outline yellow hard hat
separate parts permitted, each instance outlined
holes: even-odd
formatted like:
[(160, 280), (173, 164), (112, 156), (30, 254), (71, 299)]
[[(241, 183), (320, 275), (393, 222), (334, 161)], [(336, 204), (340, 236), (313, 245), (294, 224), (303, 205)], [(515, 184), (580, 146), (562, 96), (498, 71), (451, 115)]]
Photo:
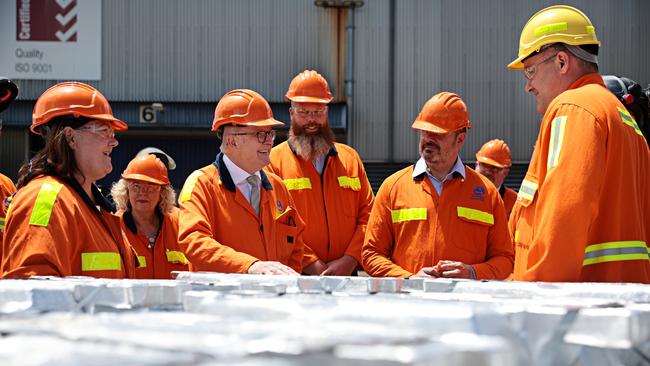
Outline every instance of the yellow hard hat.
[(538, 53), (543, 46), (558, 43), (562, 43), (575, 46), (592, 44), (601, 45), (596, 36), (595, 29), (588, 17), (582, 12), (574, 7), (563, 5), (559, 5), (546, 8), (536, 13), (528, 20), (521, 33), (519, 46), (518, 57), (507, 66), (511, 69), (524, 69), (522, 61), (536, 51)]

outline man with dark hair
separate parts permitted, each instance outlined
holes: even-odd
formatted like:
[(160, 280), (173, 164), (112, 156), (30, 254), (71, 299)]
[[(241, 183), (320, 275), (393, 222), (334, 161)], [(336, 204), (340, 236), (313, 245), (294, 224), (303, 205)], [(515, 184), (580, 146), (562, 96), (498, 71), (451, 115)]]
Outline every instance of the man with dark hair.
[(514, 279), (530, 281), (597, 282), (650, 282), (650, 264), (647, 245), (650, 238), (650, 195), (646, 187), (650, 177), (650, 152), (639, 127), (624, 106), (606, 89), (598, 70), (598, 41), (594, 27), (584, 12), (569, 6), (559, 5), (543, 9), (531, 17), (522, 30), (518, 57), (507, 67), (522, 70), (526, 80), (526, 91), (534, 95), (537, 103), (537, 112), (544, 115), (528, 172), (522, 183), (510, 221), (515, 240), (516, 252)]

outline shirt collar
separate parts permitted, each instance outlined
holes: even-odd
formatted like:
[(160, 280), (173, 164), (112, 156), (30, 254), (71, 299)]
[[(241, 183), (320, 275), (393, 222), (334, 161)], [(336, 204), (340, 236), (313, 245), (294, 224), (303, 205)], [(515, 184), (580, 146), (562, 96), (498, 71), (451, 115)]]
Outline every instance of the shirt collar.
[(590, 84), (597, 84), (605, 87), (605, 85), (601, 75), (598, 73), (589, 73), (584, 75), (576, 80), (570, 85), (568, 89), (574, 89)]
[(116, 211), (114, 206), (100, 191), (95, 184), (91, 184), (91, 191), (95, 202), (87, 195), (83, 188), (75, 178), (69, 177), (64, 177), (60, 179), (68, 184), (82, 199), (87, 205), (93, 209), (93, 211), (98, 212), (97, 205), (106, 211), (113, 213)]
[[(226, 154), (220, 153), (216, 157), (213, 165), (216, 167), (219, 174), (219, 177), (224, 186), (231, 192), (235, 192), (236, 186), (231, 175), (227, 166), (224, 160)], [(264, 171), (260, 170), (258, 173), (261, 178), (261, 183), (262, 187), (266, 190), (273, 190), (273, 187)], [(247, 173), (246, 178), (250, 175)]]
[[(427, 165), (423, 158), (421, 158), (415, 163), (413, 171), (412, 177), (417, 180), (421, 180), (425, 174), (426, 174), (435, 179), (428, 171)], [(466, 169), (459, 156), (458, 156), (455, 163), (450, 172), (443, 181), (447, 180), (451, 180), (455, 174), (459, 174), (464, 180), (466, 176)]]
[[(249, 184), (246, 180), (251, 174), (250, 174), (236, 165), (225, 153), (223, 159), (224, 163), (230, 174), (234, 184), (237, 185), (244, 183)], [(260, 171), (253, 173), (252, 175), (255, 175), (261, 179)]]

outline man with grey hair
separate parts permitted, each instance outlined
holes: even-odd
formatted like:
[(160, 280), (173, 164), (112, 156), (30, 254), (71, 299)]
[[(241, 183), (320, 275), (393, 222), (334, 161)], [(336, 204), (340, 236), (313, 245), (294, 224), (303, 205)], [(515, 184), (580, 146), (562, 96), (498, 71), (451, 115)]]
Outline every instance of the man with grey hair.
[(559, 5), (543, 9), (531, 17), (522, 30), (518, 57), (507, 67), (522, 70), (526, 80), (526, 91), (534, 95), (537, 103), (537, 112), (544, 115), (528, 172), (522, 183), (510, 220), (516, 247), (514, 279), (529, 281), (593, 282), (650, 282), (650, 264), (647, 245), (650, 240), (650, 196), (646, 185), (650, 178), (650, 151), (638, 126), (624, 106), (608, 91), (598, 70), (598, 50), (600, 45), (594, 27), (588, 17), (578, 9), (569, 6)]

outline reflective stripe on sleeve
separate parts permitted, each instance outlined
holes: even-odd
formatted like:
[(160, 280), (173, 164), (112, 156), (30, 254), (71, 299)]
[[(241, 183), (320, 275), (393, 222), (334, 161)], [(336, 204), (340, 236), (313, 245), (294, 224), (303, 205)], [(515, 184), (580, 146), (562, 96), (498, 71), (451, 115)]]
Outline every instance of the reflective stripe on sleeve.
[(41, 226), (47, 227), (48, 226), (54, 204), (60, 191), (64, 184), (48, 181), (43, 183), (40, 189), (33, 207), (32, 210), (29, 222), (30, 225)]
[(532, 201), (537, 190), (538, 186), (538, 184), (528, 180), (524, 179), (518, 192), (518, 197)]
[(167, 251), (166, 253), (166, 257), (168, 262), (186, 264), (190, 263), (189, 262), (183, 252), (177, 251)]
[(583, 262), (583, 266), (600, 263), (609, 262), (631, 260), (649, 260), (649, 251), (645, 242), (641, 241), (620, 241), (616, 242), (610, 242), (590, 245), (586, 247), (585, 254)]
[(204, 173), (200, 170), (196, 170), (188, 177), (179, 195), (179, 204), (190, 200), (195, 186), (199, 177)]
[(5, 219), (4, 217), (0, 217), (0, 231), (4, 230), (5, 224)]
[(638, 135), (643, 136), (643, 134), (638, 125), (634, 119), (627, 110), (621, 108), (617, 106), (617, 110), (618, 110), (622, 120), (625, 124), (633, 128)]
[(397, 223), (405, 221), (420, 220), (427, 220), (427, 208), (410, 208), (408, 209), (391, 210), (392, 223)]
[(310, 179), (305, 177), (306, 178), (296, 178), (282, 180), (288, 190), (294, 190), (311, 189), (312, 187)]
[(91, 252), (87, 253), (82, 253), (82, 271), (120, 270), (121, 270), (121, 258), (119, 254), (114, 252)]
[(487, 212), (482, 211), (474, 209), (463, 207), (458, 206), (457, 211), (458, 217), (463, 217), (468, 219), (485, 223), (490, 225), (494, 224), (494, 219), (493, 215)]
[(551, 127), (551, 134), (549, 144), (549, 149), (547, 163), (547, 168), (551, 169), (557, 166), (559, 162), (560, 155), (564, 137), (565, 127), (566, 129), (567, 116), (560, 116), (555, 118), (552, 122)]
[(349, 188), (356, 191), (359, 191), (361, 187), (360, 186), (360, 179), (357, 177), (338, 176), (338, 180), (339, 186), (343, 188)]

